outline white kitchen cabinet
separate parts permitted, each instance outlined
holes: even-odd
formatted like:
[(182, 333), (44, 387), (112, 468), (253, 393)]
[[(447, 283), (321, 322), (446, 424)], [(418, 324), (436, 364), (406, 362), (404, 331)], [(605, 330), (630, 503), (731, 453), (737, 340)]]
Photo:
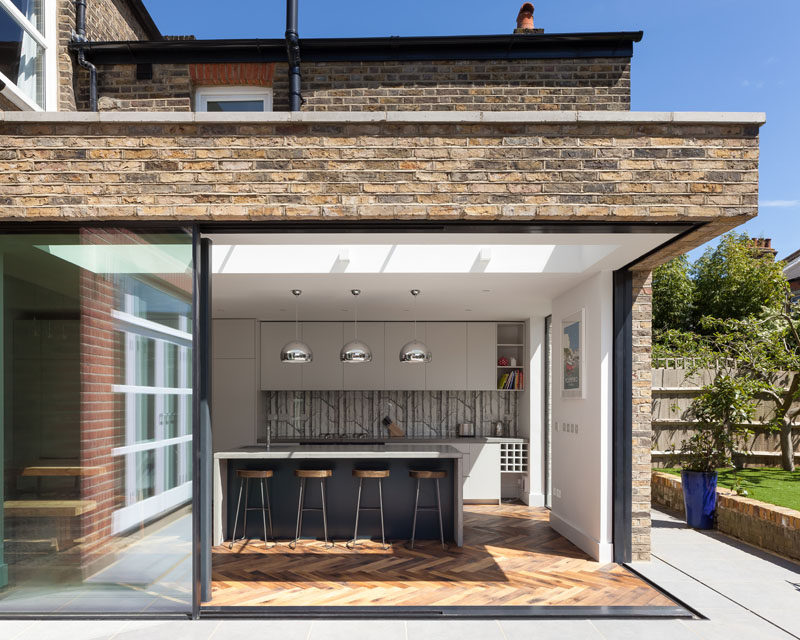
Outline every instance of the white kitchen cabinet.
[[(291, 322), (262, 322), (260, 329), (260, 352), (261, 356), (260, 369), (260, 386), (262, 390), (301, 390), (301, 371), (306, 364), (289, 364), (280, 362), (280, 353), (283, 346), (288, 342), (295, 339), (295, 324)], [(315, 346), (309, 342), (310, 347), (316, 358)], [(300, 336), (302, 337), (303, 325), (300, 324)]]
[(433, 355), (432, 361), (426, 367), (426, 377), (425, 386), (427, 390), (461, 390), (469, 388), (467, 384), (467, 322), (426, 322), (426, 343)]
[[(372, 361), (368, 363), (346, 363), (342, 364), (343, 374), (343, 389), (348, 390), (383, 390), (385, 386), (385, 322), (358, 322), (358, 338), (370, 347), (373, 357)], [(354, 339), (354, 323), (344, 323), (344, 331), (343, 344)]]
[[(426, 369), (429, 365), (417, 363), (401, 363), (399, 359), (401, 348), (414, 337), (414, 328), (412, 322), (386, 322), (385, 327), (385, 388), (391, 390), (425, 390)], [(417, 323), (417, 339), (426, 342), (426, 323)]]
[(252, 319), (214, 319), (212, 323), (212, 349), (214, 358), (225, 358), (256, 359), (256, 344), (255, 340), (256, 322)]
[(339, 358), (340, 351), (343, 345), (343, 322), (308, 322), (303, 324), (303, 339), (313, 352), (313, 361), (299, 366), (301, 373), (301, 390), (341, 390), (343, 386), (343, 366)]
[(496, 344), (496, 324), (492, 322), (467, 322), (466, 335), (466, 389), (473, 390), (495, 390), (497, 385), (496, 374), (497, 349)]
[(214, 358), (212, 368), (212, 421), (211, 426), (214, 451), (228, 450), (255, 443), (257, 394), (256, 375), (256, 358)]
[(500, 449), (500, 443), (472, 443), (470, 447), (470, 474), (464, 481), (463, 494), (464, 500), (499, 501), (501, 496)]

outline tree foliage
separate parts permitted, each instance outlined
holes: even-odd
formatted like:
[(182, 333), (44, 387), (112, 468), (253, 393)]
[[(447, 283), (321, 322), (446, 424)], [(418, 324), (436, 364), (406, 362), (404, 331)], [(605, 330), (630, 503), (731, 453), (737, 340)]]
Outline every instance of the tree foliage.
[(687, 331), (692, 328), (694, 312), (695, 285), (690, 275), (691, 267), (687, 255), (681, 255), (653, 270), (653, 330), (658, 333), (670, 330)]
[[(758, 254), (753, 248), (751, 238), (746, 234), (730, 233), (722, 237), (717, 247), (707, 249), (691, 268), (691, 275), (694, 286), (694, 303), (693, 308), (694, 322), (698, 325), (701, 318), (708, 316), (721, 319), (742, 319), (759, 314), (764, 307), (773, 310), (780, 309), (785, 303), (788, 291), (788, 284), (783, 273), (783, 264)], [(683, 325), (675, 325), (668, 328), (682, 329)]]

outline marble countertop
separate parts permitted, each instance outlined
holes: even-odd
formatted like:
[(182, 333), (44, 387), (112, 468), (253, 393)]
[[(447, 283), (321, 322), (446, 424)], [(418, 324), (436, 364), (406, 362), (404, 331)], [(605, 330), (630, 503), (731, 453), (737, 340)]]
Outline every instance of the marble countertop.
[(462, 453), (450, 445), (393, 443), (385, 445), (366, 444), (362, 445), (345, 445), (331, 443), (327, 444), (273, 444), (268, 451), (264, 445), (243, 447), (233, 450), (214, 453), (214, 459), (409, 459), (407, 458), (424, 459), (462, 458)]

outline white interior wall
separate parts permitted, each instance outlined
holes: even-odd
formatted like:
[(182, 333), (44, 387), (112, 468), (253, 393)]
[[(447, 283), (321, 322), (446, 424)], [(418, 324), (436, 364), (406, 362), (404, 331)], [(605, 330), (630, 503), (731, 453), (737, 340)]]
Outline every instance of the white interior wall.
[[(553, 300), (553, 396), (552, 475), (553, 493), (550, 523), (553, 528), (600, 562), (612, 562), (612, 460), (611, 456), (613, 305), (612, 272), (601, 272)], [(585, 308), (583, 379), (585, 390), (583, 399), (562, 398), (562, 320)]]
[(543, 371), (544, 361), (544, 316), (535, 316), (526, 321), (526, 343), (528, 347), (528, 378), (520, 407), (520, 423), (525, 437), (529, 438), (528, 476), (522, 500), (531, 506), (544, 506), (544, 385)]

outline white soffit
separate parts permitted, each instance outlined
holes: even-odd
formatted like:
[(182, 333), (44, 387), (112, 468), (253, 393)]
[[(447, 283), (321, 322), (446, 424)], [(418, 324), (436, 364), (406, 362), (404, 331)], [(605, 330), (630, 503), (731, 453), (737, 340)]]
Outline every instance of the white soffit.
[(359, 303), (359, 320), (412, 320), (409, 288), (422, 288), (418, 306), (420, 320), (484, 320), (521, 319), (550, 312), (550, 301), (594, 274), (620, 268), (671, 239), (676, 234), (522, 234), (449, 234), (443, 233), (349, 234), (212, 234), (213, 310), (214, 317), (253, 317), (263, 320), (293, 320), (293, 308), (288, 292), (292, 288), (304, 289), (300, 312), (301, 320), (352, 320), (351, 287), (364, 290)]

